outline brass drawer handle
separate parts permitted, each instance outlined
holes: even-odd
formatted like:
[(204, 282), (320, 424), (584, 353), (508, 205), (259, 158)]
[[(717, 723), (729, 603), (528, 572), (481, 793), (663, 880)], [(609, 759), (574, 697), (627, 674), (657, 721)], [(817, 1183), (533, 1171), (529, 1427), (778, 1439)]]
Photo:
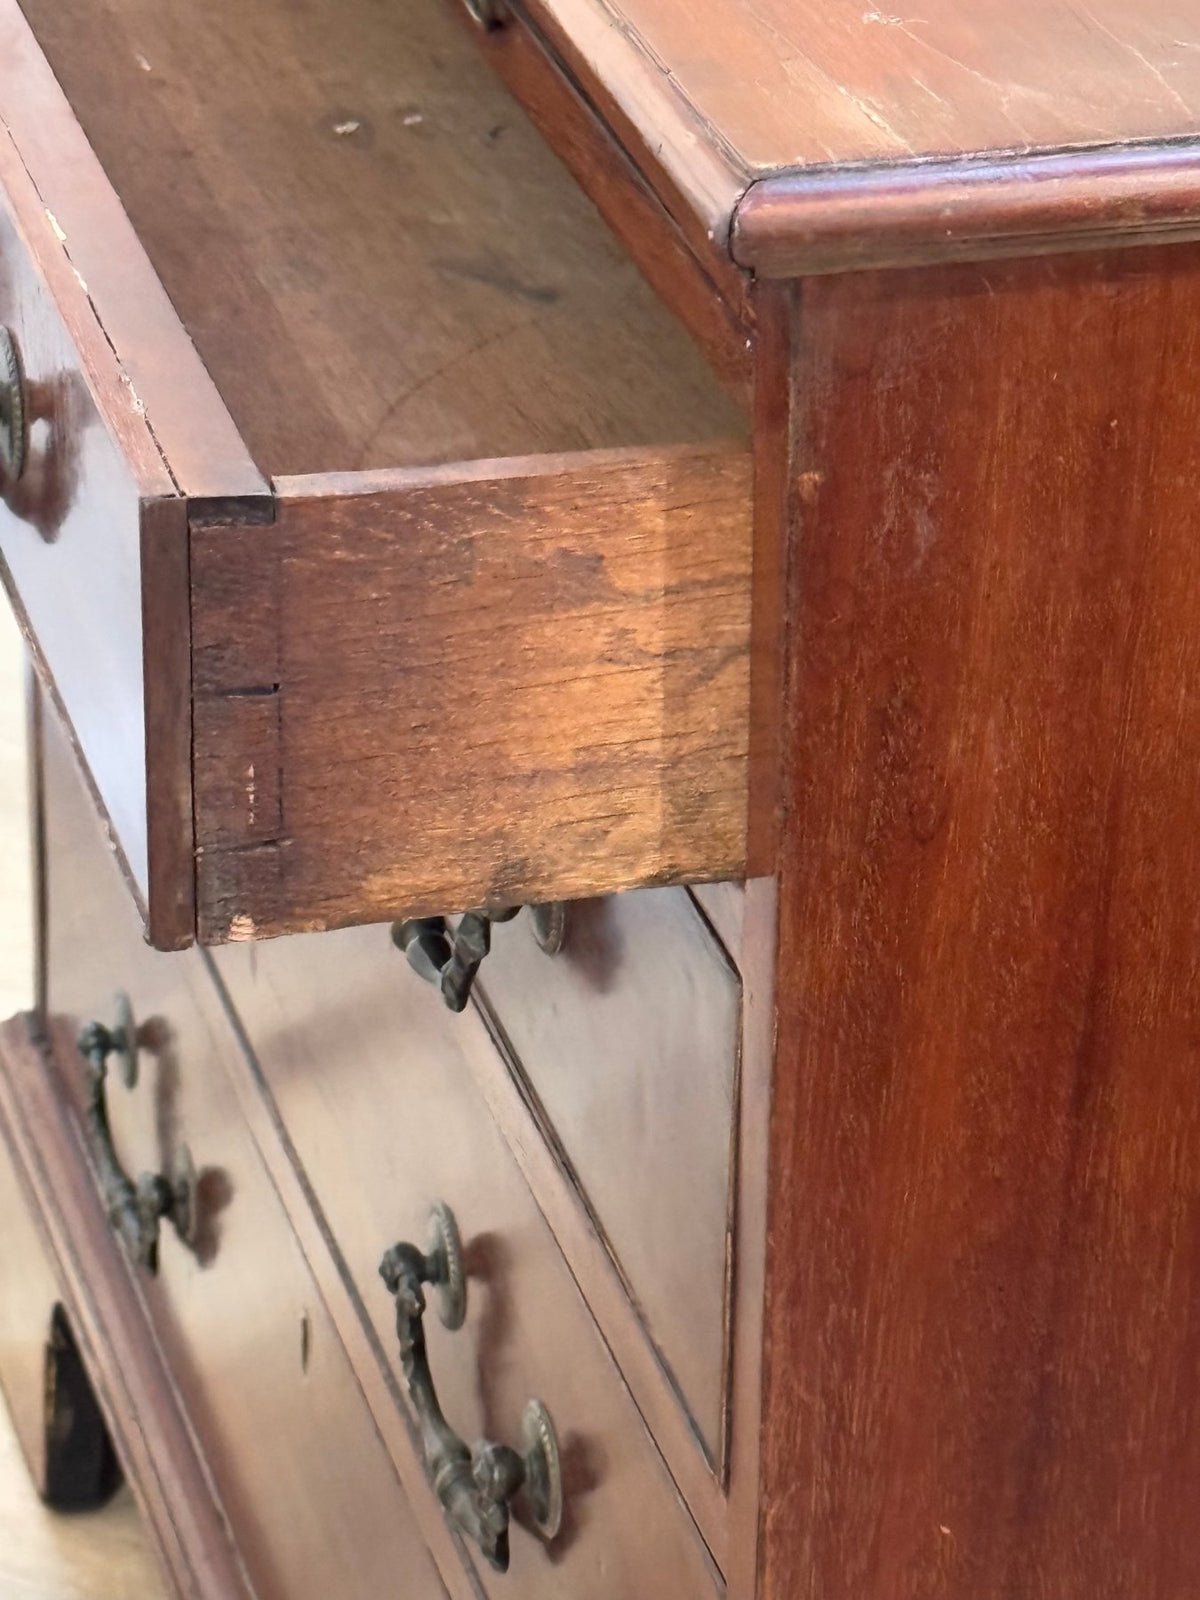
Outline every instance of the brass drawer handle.
[(510, 1504), (522, 1489), (538, 1533), (548, 1542), (559, 1532), (564, 1508), (558, 1438), (548, 1411), (540, 1401), (530, 1400), (523, 1417), (523, 1455), (503, 1444), (484, 1441), (471, 1448), (450, 1428), (439, 1404), (427, 1354), (423, 1320), (426, 1307), (425, 1284), (437, 1289), (439, 1318), (450, 1331), (462, 1327), (466, 1312), (466, 1287), (458, 1228), (450, 1208), (440, 1203), (433, 1208), (428, 1252), (408, 1243), (397, 1243), (385, 1253), (379, 1271), (396, 1304), (396, 1323), (402, 1369), (409, 1394), (420, 1423), (426, 1464), (437, 1495), (454, 1527), (477, 1543), (490, 1565), (499, 1572), (508, 1571)]
[(462, 0), (471, 19), (485, 29), (491, 30), (503, 25), (503, 9), (502, 0)]
[[(492, 925), (514, 919), (523, 907), (516, 906), (494, 911), (473, 910), (466, 913), (452, 932), (447, 918), (439, 916), (403, 920), (392, 925), (391, 940), (403, 952), (414, 972), (438, 987), (449, 1010), (458, 1013), (465, 1009), (480, 965), (490, 951)], [(528, 906), (535, 940), (546, 954), (557, 954), (564, 944), (567, 907), (563, 901)]]
[(28, 425), (23, 368), (15, 338), (8, 328), (0, 323), (0, 490), (14, 484), (21, 478), (26, 462)]
[(196, 1215), (196, 1174), (189, 1150), (182, 1145), (166, 1174), (141, 1174), (135, 1183), (123, 1171), (116, 1153), (107, 1110), (105, 1090), (110, 1057), (115, 1057), (122, 1082), (128, 1089), (136, 1086), (138, 1063), (137, 1031), (128, 997), (117, 996), (117, 1019), (112, 1029), (93, 1021), (82, 1028), (77, 1045), (87, 1068), (87, 1126), (109, 1221), (138, 1263), (152, 1273), (157, 1272), (160, 1219), (168, 1217), (185, 1243), (192, 1242)]

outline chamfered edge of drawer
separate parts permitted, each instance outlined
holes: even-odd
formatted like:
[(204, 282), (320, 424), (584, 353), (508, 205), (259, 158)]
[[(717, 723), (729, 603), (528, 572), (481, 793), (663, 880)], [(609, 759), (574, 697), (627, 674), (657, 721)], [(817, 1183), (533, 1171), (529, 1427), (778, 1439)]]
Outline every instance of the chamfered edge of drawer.
[(742, 444), (507, 459), (414, 470), (276, 480), (276, 519), (269, 527), (193, 526), (191, 564), (198, 933), (210, 943), (488, 905), (575, 898), (649, 884), (738, 876), (744, 870), (749, 692), (751, 461)]

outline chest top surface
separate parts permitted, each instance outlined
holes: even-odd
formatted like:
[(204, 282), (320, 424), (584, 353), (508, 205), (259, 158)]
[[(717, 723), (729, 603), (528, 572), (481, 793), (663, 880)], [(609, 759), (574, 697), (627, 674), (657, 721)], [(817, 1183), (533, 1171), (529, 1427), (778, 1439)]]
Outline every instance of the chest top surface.
[[(890, 218), (870, 194), (873, 221), (885, 232), (912, 226), (917, 196), (959, 205), (946, 183), (1001, 185), (994, 207), (978, 210), (961, 225), (974, 236), (1092, 231), (1097, 234), (1194, 231), (1200, 217), (1200, 5), (1194, 0), (953, 0), (742, 0), (653, 0), (521, 0), (535, 18), (570, 54), (647, 155), (654, 181), (704, 222), (712, 239), (732, 236), (734, 257), (760, 270), (807, 270), (813, 241), (831, 227), (859, 229), (842, 204), (858, 205), (864, 182), (904, 186)], [(960, 226), (956, 210), (944, 231), (937, 213), (919, 222), (928, 249)], [(739, 252), (739, 223), (748, 193), (754, 202)], [(841, 249), (828, 257), (834, 265), (854, 255)]]
[[(710, 0), (592, 0), (616, 32), (644, 51), (661, 77), (662, 92), (679, 96), (699, 131), (753, 178), (791, 168), (1013, 151), (1025, 152), (1191, 135), (1200, 128), (1200, 9), (1194, 0), (1093, 0), (923, 0), (902, 6), (895, 0)], [(549, 9), (578, 13), (577, 0), (547, 0)]]

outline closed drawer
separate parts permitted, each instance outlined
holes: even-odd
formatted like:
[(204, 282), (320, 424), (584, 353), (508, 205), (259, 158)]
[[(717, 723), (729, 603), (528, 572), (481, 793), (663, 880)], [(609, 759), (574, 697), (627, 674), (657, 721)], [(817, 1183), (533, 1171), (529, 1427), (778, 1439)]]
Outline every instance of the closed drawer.
[(199, 955), (164, 956), (149, 950), (63, 736), (49, 723), (45, 736), (49, 989), (57, 1056), (64, 1075), (80, 1086), (83, 1067), (72, 1046), (78, 1024), (98, 1015), (107, 1020), (114, 990), (127, 990), (140, 1018), (140, 1078), (131, 1091), (110, 1074), (107, 1098), (117, 1152), (128, 1173), (163, 1171), (186, 1143), (198, 1173), (194, 1238), (188, 1245), (164, 1222), (156, 1275), (138, 1273), (146, 1307), (259, 1600), (326, 1600), (331, 1594), (373, 1600), (395, 1592), (399, 1573), (414, 1600), (434, 1600), (444, 1592), (343, 1350), (240, 1113), (225, 1063), (238, 1048)]
[(444, 1413), (462, 1438), (517, 1442), (527, 1401), (543, 1401), (555, 1421), (565, 1463), (563, 1532), (547, 1546), (522, 1527), (513, 1534), (511, 1575), (498, 1580), (481, 1561), (480, 1576), (495, 1596), (517, 1591), (525, 1600), (609, 1600), (637, 1594), (679, 1600), (721, 1593), (721, 1583), (497, 1123), (481, 1098), (464, 1047), (464, 1025), (483, 1031), (476, 1017), (451, 1017), (399, 968), (382, 929), (359, 929), (220, 950), (214, 961), (254, 1048), (259, 1071), (373, 1330), (374, 1359), (397, 1374), (396, 1311), (378, 1275), (382, 1256), (399, 1239), (424, 1247), (430, 1210), (439, 1201), (452, 1207), (464, 1242), (468, 1289), (466, 1323), (454, 1333), (427, 1317), (430, 1363)]
[(481, 60), (466, 30), (435, 0), (300, 9), (280, 0), (168, 11), (145, 0), (0, 0), (0, 321), (12, 334), (26, 421), (23, 471), (5, 473), (0, 548), (44, 674), (65, 710), (157, 945), (237, 938), (740, 871), (744, 849), (750, 476), (739, 411)]
[(746, 917), (746, 886), (740, 882), (721, 881), (695, 884), (690, 892), (713, 927), (716, 934), (730, 958), (740, 970), (744, 960), (744, 937)]
[(723, 1476), (729, 1371), (734, 1152), (739, 1075), (740, 987), (737, 975), (686, 890), (663, 888), (569, 904), (562, 948), (552, 957), (541, 951), (524, 918), (498, 928), (476, 985), (484, 1006), (494, 1017), (513, 1064), (609, 1249), (714, 1471)]

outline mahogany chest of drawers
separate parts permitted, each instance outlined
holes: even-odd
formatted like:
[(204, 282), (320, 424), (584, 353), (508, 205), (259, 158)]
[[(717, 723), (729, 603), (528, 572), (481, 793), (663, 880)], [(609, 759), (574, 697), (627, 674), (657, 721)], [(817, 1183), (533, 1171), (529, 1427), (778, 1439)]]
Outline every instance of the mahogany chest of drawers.
[(269, 0), (178, 9), (142, 0), (0, 0), (0, 556), (31, 655), (40, 998), (0, 1033), (0, 1378), (40, 1490), (56, 1506), (92, 1504), (129, 1477), (175, 1593), (201, 1600), (481, 1600), (1190, 1600), (1200, 1588), (1200, 1430), (1193, 1367), (1200, 1331), (1199, 838), (1200, 622), (1200, 19), (1179, 8), (940, 2), (918, 19), (840, 3), (718, 1), (701, 20), (670, 0)]

